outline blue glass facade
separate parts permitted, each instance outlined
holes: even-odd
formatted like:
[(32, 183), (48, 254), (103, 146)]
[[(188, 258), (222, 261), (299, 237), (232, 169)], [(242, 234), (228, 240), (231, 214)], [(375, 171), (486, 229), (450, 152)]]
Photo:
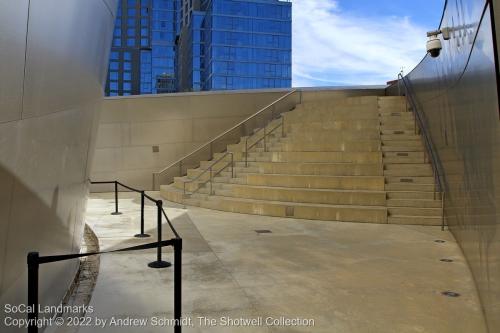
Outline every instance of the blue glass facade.
[(206, 71), (204, 79), (204, 90), (271, 88), (291, 87), (291, 3), (275, 0), (265, 1), (213, 0), (207, 9), (206, 28), (211, 32), (206, 45)]
[(107, 96), (144, 94), (172, 92), (176, 91), (175, 68), (175, 40), (177, 33), (176, 9), (180, 0), (120, 0), (116, 20), (105, 92)]
[(284, 88), (291, 87), (291, 2), (275, 0), (121, 0), (116, 23), (106, 88), (106, 95), (144, 94), (184, 91), (272, 88)]

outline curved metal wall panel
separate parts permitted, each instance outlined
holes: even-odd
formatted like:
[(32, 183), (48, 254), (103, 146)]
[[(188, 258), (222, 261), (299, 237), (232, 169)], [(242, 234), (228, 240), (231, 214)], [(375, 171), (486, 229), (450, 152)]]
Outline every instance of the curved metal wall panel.
[[(2, 189), (0, 193), (0, 307), (1, 331), (17, 330), (3, 326), (4, 304), (26, 303), (26, 254), (30, 251), (39, 251), (44, 255), (78, 252), (83, 231), (84, 214), (88, 190), (89, 160), (92, 154), (97, 122), (96, 116), (101, 104), (117, 0), (0, 0), (0, 182)], [(58, 305), (74, 277), (78, 262), (74, 261), (40, 266), (40, 304)]]
[(453, 31), (451, 40), (443, 42), (443, 53), (437, 58), (426, 57), (408, 76), (419, 110), (424, 114), (424, 122), (430, 134), (439, 159), (439, 168), (445, 182), (444, 186), (446, 194), (445, 207), (446, 221), (463, 250), (473, 274), (483, 306), (488, 327), (491, 332), (500, 331), (500, 168), (500, 123), (498, 105), (493, 33), (488, 2), (481, 0), (461, 0), (447, 2), (441, 27), (451, 27)]

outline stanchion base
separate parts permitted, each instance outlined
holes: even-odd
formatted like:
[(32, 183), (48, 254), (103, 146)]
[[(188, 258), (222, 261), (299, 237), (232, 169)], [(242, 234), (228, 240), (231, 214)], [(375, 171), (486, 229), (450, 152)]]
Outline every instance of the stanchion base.
[(139, 238), (147, 238), (151, 236), (148, 234), (141, 234), (143, 233), (134, 235), (134, 237)]
[(122, 213), (120, 212), (115, 212), (111, 213), (111, 215), (122, 215)]
[(147, 265), (151, 268), (164, 268), (172, 266), (170, 262), (162, 261), (155, 261), (150, 263)]

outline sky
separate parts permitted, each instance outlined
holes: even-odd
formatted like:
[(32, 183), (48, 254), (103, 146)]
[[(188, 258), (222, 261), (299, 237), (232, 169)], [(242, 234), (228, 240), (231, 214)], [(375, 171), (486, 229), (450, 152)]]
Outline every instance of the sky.
[(416, 66), (425, 55), (426, 32), (438, 28), (445, 0), (293, 0), (292, 10), (293, 40), (292, 54), (293, 58), (292, 73), (294, 87), (313, 86), (334, 86), (383, 84), (396, 78), (401, 68), (406, 73)]

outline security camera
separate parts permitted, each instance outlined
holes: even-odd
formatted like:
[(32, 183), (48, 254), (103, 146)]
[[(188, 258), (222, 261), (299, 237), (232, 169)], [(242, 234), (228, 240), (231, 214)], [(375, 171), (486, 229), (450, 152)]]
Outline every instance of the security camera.
[(427, 51), (431, 56), (431, 57), (435, 58), (439, 56), (442, 49), (442, 45), (437, 33), (435, 32), (432, 32), (428, 33), (429, 40), (428, 40), (426, 45)]

